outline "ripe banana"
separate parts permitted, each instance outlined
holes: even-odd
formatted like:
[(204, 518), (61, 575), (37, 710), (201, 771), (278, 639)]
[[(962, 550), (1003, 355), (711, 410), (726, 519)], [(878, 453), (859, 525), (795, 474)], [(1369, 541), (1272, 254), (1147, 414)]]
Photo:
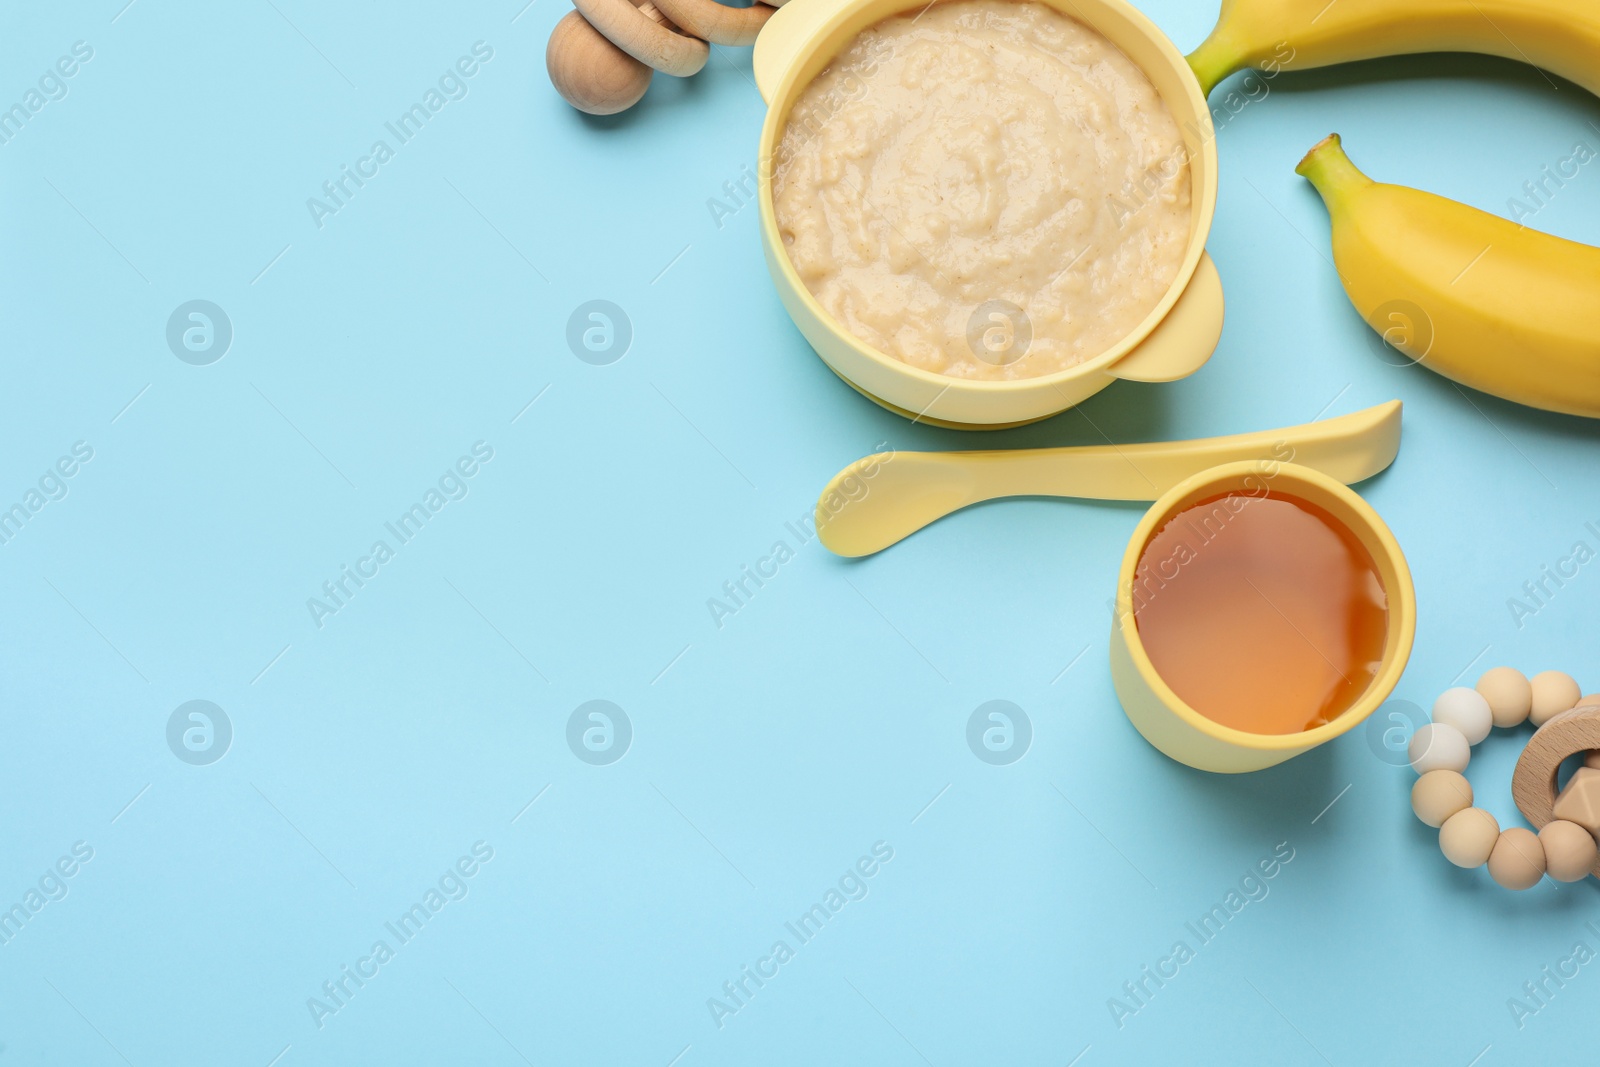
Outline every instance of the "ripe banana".
[[(1209, 38), (1189, 57), (1206, 93), (1230, 73), (1248, 67), (1299, 70), (1370, 58), (1427, 52), (1470, 52), (1510, 58), (1548, 69), (1600, 95), (1600, 4), (1584, 0), (1223, 0), (1219, 22)], [(1287, 62), (1279, 50), (1285, 44), (1293, 51)]]
[(1334, 260), (1349, 298), (1363, 318), (1389, 342), (1422, 365), (1465, 386), (1537, 408), (1600, 419), (1600, 249), (1531, 230), (1502, 218), (1420, 190), (1374, 182), (1354, 167), (1334, 134), (1314, 148), (1296, 169), (1316, 186), (1331, 215)]

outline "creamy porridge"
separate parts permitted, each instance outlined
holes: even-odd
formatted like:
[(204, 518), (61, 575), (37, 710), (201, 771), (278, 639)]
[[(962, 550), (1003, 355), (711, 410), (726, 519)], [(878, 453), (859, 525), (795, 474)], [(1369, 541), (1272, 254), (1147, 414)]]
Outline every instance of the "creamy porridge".
[(959, 378), (1016, 379), (1055, 373), (1095, 356), (1131, 332), (1166, 294), (1185, 254), (1190, 224), (1188, 157), (1176, 122), (1142, 71), (1101, 34), (1043, 4), (1005, 0), (958, 0), (887, 20), (863, 32), (797, 99), (779, 144), (773, 182), (774, 208), (787, 254), (806, 286), (837, 321), (863, 342), (910, 365)]

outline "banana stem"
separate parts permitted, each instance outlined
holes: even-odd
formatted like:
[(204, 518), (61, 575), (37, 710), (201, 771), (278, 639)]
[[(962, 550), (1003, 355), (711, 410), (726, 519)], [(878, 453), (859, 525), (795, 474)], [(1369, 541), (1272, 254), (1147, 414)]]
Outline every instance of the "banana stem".
[(1296, 167), (1296, 172), (1310, 180), (1330, 208), (1339, 200), (1360, 188), (1373, 184), (1371, 180), (1356, 167), (1343, 150), (1340, 136), (1335, 133), (1326, 138), (1313, 148)]
[(1207, 38), (1187, 59), (1200, 84), (1202, 95), (1208, 97), (1216, 85), (1244, 66), (1240, 49), (1230, 40), (1224, 24), (1220, 22)]

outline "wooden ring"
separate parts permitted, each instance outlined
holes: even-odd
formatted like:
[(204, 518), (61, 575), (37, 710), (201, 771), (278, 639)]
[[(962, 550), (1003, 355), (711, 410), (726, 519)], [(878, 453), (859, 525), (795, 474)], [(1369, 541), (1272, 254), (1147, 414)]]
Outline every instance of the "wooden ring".
[(658, 71), (675, 77), (687, 77), (701, 71), (709, 56), (709, 45), (704, 41), (678, 32), (654, 20), (627, 0), (574, 0), (575, 7), (599, 32), (629, 55)]
[[(1557, 775), (1560, 765), (1571, 756), (1600, 748), (1600, 706), (1582, 705), (1553, 717), (1535, 732), (1517, 762), (1512, 781), (1512, 794), (1517, 807), (1535, 829), (1541, 829), (1554, 819), (1554, 806), (1557, 795)], [(1600, 879), (1600, 860), (1597, 860), (1590, 873)]]
[(687, 32), (715, 44), (738, 46), (753, 44), (760, 30), (775, 11), (774, 7), (758, 2), (748, 7), (734, 7), (712, 0), (652, 0), (667, 18)]

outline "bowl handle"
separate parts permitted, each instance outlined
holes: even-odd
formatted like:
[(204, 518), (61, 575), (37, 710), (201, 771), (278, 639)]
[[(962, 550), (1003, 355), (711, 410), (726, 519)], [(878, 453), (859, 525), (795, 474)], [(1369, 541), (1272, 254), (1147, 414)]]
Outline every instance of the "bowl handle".
[(755, 42), (752, 61), (757, 86), (764, 100), (770, 105), (782, 78), (793, 64), (802, 48), (823, 23), (855, 0), (787, 0), (768, 20), (762, 28)]
[(1208, 253), (1203, 251), (1191, 281), (1165, 318), (1133, 351), (1110, 367), (1108, 373), (1119, 379), (1144, 382), (1169, 382), (1189, 376), (1207, 362), (1220, 340), (1224, 317), (1224, 299), (1220, 276)]

